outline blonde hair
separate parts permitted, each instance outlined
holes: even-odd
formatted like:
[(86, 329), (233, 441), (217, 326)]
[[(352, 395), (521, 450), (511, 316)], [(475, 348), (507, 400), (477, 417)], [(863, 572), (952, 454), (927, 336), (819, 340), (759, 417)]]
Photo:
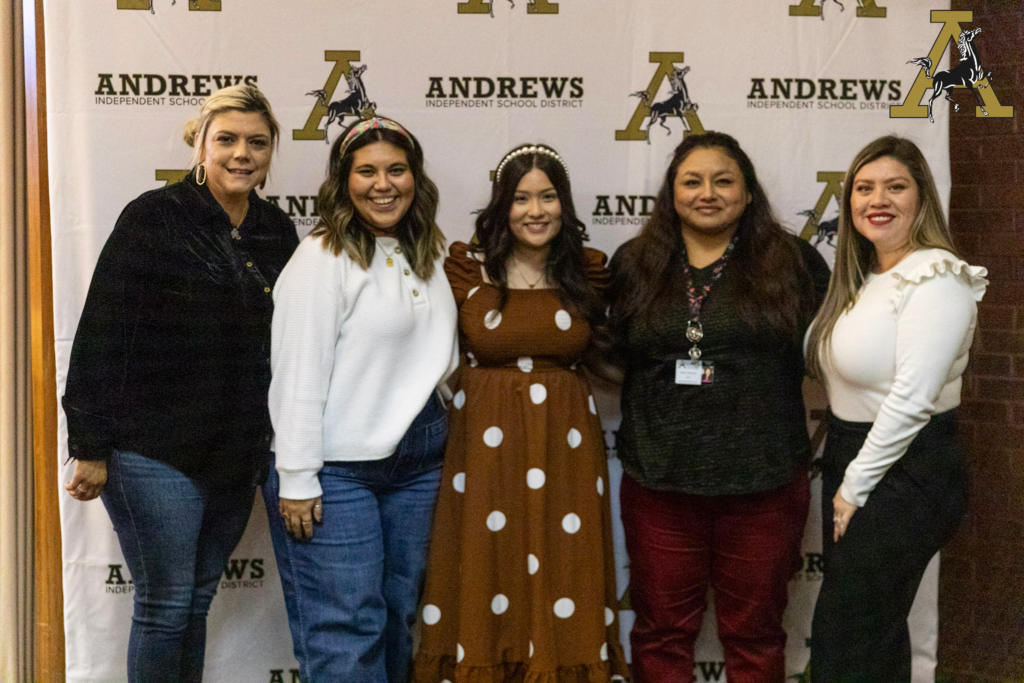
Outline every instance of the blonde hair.
[(274, 116), (269, 102), (257, 86), (248, 84), (224, 87), (216, 91), (206, 99), (198, 117), (188, 122), (185, 127), (183, 136), (186, 143), (194, 149), (190, 163), (190, 168), (195, 169), (201, 161), (206, 135), (210, 122), (219, 114), (230, 111), (261, 114), (270, 129), (272, 147), (277, 145), (280, 134), (280, 125)]
[(854, 159), (844, 179), (838, 226), (838, 236), (834, 267), (826, 297), (811, 326), (807, 347), (807, 370), (813, 377), (822, 377), (822, 357), (828, 354), (833, 329), (839, 317), (856, 303), (858, 295), (875, 254), (873, 244), (855, 230), (850, 212), (850, 204), (855, 178), (864, 166), (881, 158), (888, 157), (901, 163), (906, 167), (917, 186), (919, 209), (910, 229), (908, 243), (915, 249), (939, 248), (957, 254), (930, 169), (920, 149), (910, 140), (891, 135), (876, 139), (860, 151)]

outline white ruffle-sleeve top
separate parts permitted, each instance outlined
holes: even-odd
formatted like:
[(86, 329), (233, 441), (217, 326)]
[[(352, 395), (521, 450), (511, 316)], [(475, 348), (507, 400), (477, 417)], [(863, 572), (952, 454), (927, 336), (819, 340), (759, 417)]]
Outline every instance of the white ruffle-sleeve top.
[(382, 238), (366, 271), (343, 252), (339, 257), (324, 247), (322, 237), (306, 236), (278, 278), (274, 291), (269, 408), (275, 434), (274, 443), (281, 498), (306, 500), (321, 495), (318, 474), (325, 461), (380, 460), (392, 454), (417, 414), (458, 365), (457, 308), (443, 268), (443, 256), (438, 258), (430, 281), (419, 279), (394, 238)]
[(885, 273), (868, 275), (855, 304), (838, 318), (832, 333), (830, 348), (820, 355), (831, 411), (841, 420), (874, 423), (862, 448), (847, 468), (841, 490), (844, 500), (861, 507), (889, 468), (906, 452), (907, 448), (933, 415), (959, 406), (962, 380), (976, 325), (977, 306), (987, 287), (987, 269), (970, 265), (943, 249), (925, 249), (914, 252)]

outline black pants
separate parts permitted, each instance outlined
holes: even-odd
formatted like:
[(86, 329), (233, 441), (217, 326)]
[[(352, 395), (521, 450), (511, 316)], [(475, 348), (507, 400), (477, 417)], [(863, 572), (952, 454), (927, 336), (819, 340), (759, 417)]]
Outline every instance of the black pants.
[(813, 618), (811, 648), (811, 671), (813, 683), (908, 683), (911, 679), (911, 651), (907, 619), (924, 571), (933, 556), (955, 531), (964, 513), (967, 493), (967, 471), (963, 452), (957, 438), (955, 410), (934, 416), (912, 442), (905, 455), (889, 469), (863, 507), (855, 513), (844, 536), (833, 544), (833, 497), (841, 484), (847, 467), (861, 449), (872, 424), (847, 422), (829, 415), (828, 435), (823, 462), (822, 525), (825, 572)]

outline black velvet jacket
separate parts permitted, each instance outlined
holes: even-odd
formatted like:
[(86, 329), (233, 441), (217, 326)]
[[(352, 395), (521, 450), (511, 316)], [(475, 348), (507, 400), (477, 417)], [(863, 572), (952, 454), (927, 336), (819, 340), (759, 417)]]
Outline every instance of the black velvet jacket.
[(143, 194), (124, 209), (99, 257), (72, 348), (63, 405), (67, 418), (69, 454), (80, 460), (105, 460), (113, 449), (130, 450), (164, 462), (189, 476), (227, 483), (251, 481), (266, 472), (272, 430), (267, 404), (270, 376), (270, 334), (273, 284), (299, 242), (293, 223), (282, 211), (251, 193), (250, 208), (239, 230), (240, 240), (232, 239), (230, 219), (206, 187), (197, 185), (190, 174), (186, 181)]

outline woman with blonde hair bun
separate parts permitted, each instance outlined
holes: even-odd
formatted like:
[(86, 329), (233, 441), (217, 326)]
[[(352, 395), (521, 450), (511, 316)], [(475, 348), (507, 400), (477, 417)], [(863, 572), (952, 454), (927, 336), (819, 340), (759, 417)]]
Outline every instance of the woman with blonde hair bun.
[(912, 141), (888, 135), (869, 143), (853, 160), (843, 185), (835, 268), (827, 296), (811, 328), (807, 345), (807, 368), (825, 381), (830, 404), (828, 435), (823, 458), (822, 533), (826, 571), (815, 609), (811, 643), (811, 676), (814, 683), (910, 683), (911, 653), (907, 618), (927, 564), (957, 528), (965, 510), (968, 468), (957, 435), (956, 410), (976, 324), (977, 306), (987, 288), (986, 269), (967, 264), (956, 253), (927, 161)]
[(186, 126), (185, 141), (193, 147), (192, 170), (182, 182), (142, 194), (123, 210), (98, 259), (72, 348), (63, 405), (67, 419), (69, 455), (76, 460), (74, 476), (64, 487), (73, 499), (87, 501), (100, 496), (110, 516), (134, 584), (134, 612), (128, 650), (128, 680), (132, 683), (200, 683), (203, 675), (207, 614), (225, 564), (246, 528), (257, 486), (267, 477), (272, 430), (267, 406), (273, 285), (299, 242), (292, 221), (279, 209), (258, 197), (254, 189), (264, 184), (280, 129), (265, 96), (253, 85), (239, 85), (218, 90), (206, 100), (199, 117)]

